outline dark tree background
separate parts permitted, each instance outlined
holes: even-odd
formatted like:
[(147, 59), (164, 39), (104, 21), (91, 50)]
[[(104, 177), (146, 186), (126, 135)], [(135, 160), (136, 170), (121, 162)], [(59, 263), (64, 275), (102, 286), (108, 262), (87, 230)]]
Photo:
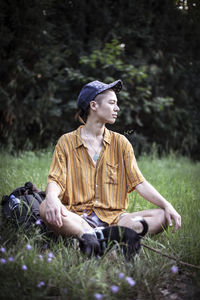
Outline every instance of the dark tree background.
[(0, 0), (0, 126), (1, 134), (0, 138), (1, 148), (11, 152), (28, 149), (44, 148), (55, 143), (59, 136), (64, 133), (74, 129), (79, 125), (74, 120), (74, 115), (76, 111), (76, 100), (81, 87), (89, 81), (97, 79), (108, 83), (121, 77), (124, 83), (124, 90), (119, 96), (120, 116), (115, 125), (111, 128), (127, 135), (138, 154), (142, 151), (150, 151), (153, 143), (157, 145), (160, 153), (174, 150), (199, 160), (200, 121), (200, 0), (179, 1), (171, 0), (73, 0), (69, 1), (45, 0)]

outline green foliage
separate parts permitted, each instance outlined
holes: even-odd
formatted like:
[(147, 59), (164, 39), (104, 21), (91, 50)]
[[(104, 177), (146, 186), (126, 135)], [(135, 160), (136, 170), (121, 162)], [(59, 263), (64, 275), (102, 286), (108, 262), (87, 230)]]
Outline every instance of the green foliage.
[[(133, 64), (124, 63), (124, 44), (119, 44), (118, 40), (114, 39), (110, 43), (106, 43), (103, 49), (99, 50), (94, 50), (90, 55), (80, 57), (80, 69), (85, 76), (84, 80), (87, 82), (98, 78), (103, 81), (108, 82), (114, 81), (116, 77), (122, 79), (124, 83), (124, 87), (119, 96), (120, 100), (120, 106), (121, 110), (119, 114), (120, 116), (119, 120), (117, 124), (118, 130), (120, 130), (121, 122), (124, 124), (124, 129), (130, 127), (135, 128), (138, 126), (143, 126), (143, 120), (142, 112), (150, 115), (154, 112), (159, 113), (171, 106), (173, 103), (173, 99), (169, 97), (157, 97), (153, 98), (152, 92), (152, 88), (149, 84), (147, 70), (147, 66), (140, 66), (136, 68)], [(159, 126), (165, 127), (164, 123)], [(158, 120), (162, 123), (162, 119)]]
[(199, 97), (200, 93), (199, 73), (200, 69), (199, 53), (200, 45), (200, 1), (150, 0), (133, 1), (125, 0), (107, 0), (103, 1), (95, 0), (84, 1), (80, 0), (73, 1), (50, 1), (14, 0), (0, 2), (1, 45), (0, 54), (1, 58), (0, 83), (0, 108), (1, 148), (13, 152), (25, 149), (35, 149), (44, 147), (55, 142), (62, 133), (72, 130), (79, 125), (73, 120), (76, 109), (76, 100), (80, 90), (84, 84), (91, 80), (96, 79), (108, 82), (121, 78), (124, 83), (124, 90), (119, 96), (121, 110), (119, 119), (113, 129), (122, 132), (134, 131), (129, 140), (139, 142), (138, 151), (150, 151), (152, 143), (157, 143), (160, 152), (168, 152), (172, 149), (199, 159), (200, 117)]

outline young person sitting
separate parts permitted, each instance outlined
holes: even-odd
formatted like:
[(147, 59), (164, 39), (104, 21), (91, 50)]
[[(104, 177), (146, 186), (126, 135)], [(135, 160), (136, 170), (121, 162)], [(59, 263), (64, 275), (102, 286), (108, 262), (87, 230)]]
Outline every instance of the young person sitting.
[[(78, 116), (83, 123), (78, 129), (69, 133), (65, 134), (59, 139), (54, 152), (48, 178), (48, 182), (46, 190), (46, 198), (42, 203), (40, 207), (40, 215), (52, 230), (56, 233), (65, 236), (81, 237), (84, 233), (93, 231), (93, 227), (98, 226), (119, 225), (131, 228), (137, 231), (141, 231), (141, 223), (134, 220), (135, 216), (140, 216), (147, 221), (150, 234), (155, 234), (163, 230), (167, 225), (172, 226), (174, 220), (174, 232), (181, 227), (181, 217), (174, 208), (143, 176), (137, 165), (132, 146), (125, 136), (107, 129), (105, 124), (114, 124), (117, 118), (120, 109), (118, 103), (117, 95), (122, 88), (122, 81), (118, 80), (109, 84), (97, 81), (90, 82), (83, 87), (79, 95), (77, 103), (79, 109)], [(127, 210), (129, 201), (128, 199), (129, 193), (136, 190), (142, 197), (157, 206), (158, 208), (132, 212), (128, 213)]]

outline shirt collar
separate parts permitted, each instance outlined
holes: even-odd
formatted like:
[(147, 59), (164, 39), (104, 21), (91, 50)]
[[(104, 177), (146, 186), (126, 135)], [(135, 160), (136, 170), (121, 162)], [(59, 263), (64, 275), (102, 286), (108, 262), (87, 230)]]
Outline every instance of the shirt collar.
[(105, 126), (104, 134), (104, 138), (103, 138), (106, 143), (110, 144), (111, 138), (110, 132)]
[[(85, 125), (81, 125), (76, 131), (76, 138), (75, 147), (77, 148), (81, 146), (82, 145), (84, 145), (83, 141), (81, 137), (81, 128), (85, 127), (83, 126)], [(110, 144), (111, 137), (110, 136), (110, 131), (105, 127), (104, 133), (103, 142), (105, 142), (109, 144)]]
[(83, 141), (81, 137), (81, 128), (85, 125), (80, 125), (82, 126), (79, 126), (77, 130), (75, 132), (76, 138), (75, 147), (77, 148), (81, 146), (82, 144), (83, 146)]

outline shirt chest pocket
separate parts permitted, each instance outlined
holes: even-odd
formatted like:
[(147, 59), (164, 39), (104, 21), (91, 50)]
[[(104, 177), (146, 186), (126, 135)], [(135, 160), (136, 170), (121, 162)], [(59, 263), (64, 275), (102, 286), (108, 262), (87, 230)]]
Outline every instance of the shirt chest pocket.
[(118, 164), (111, 164), (113, 163), (106, 162), (105, 171), (105, 183), (108, 184), (118, 184), (119, 179), (118, 172)]

